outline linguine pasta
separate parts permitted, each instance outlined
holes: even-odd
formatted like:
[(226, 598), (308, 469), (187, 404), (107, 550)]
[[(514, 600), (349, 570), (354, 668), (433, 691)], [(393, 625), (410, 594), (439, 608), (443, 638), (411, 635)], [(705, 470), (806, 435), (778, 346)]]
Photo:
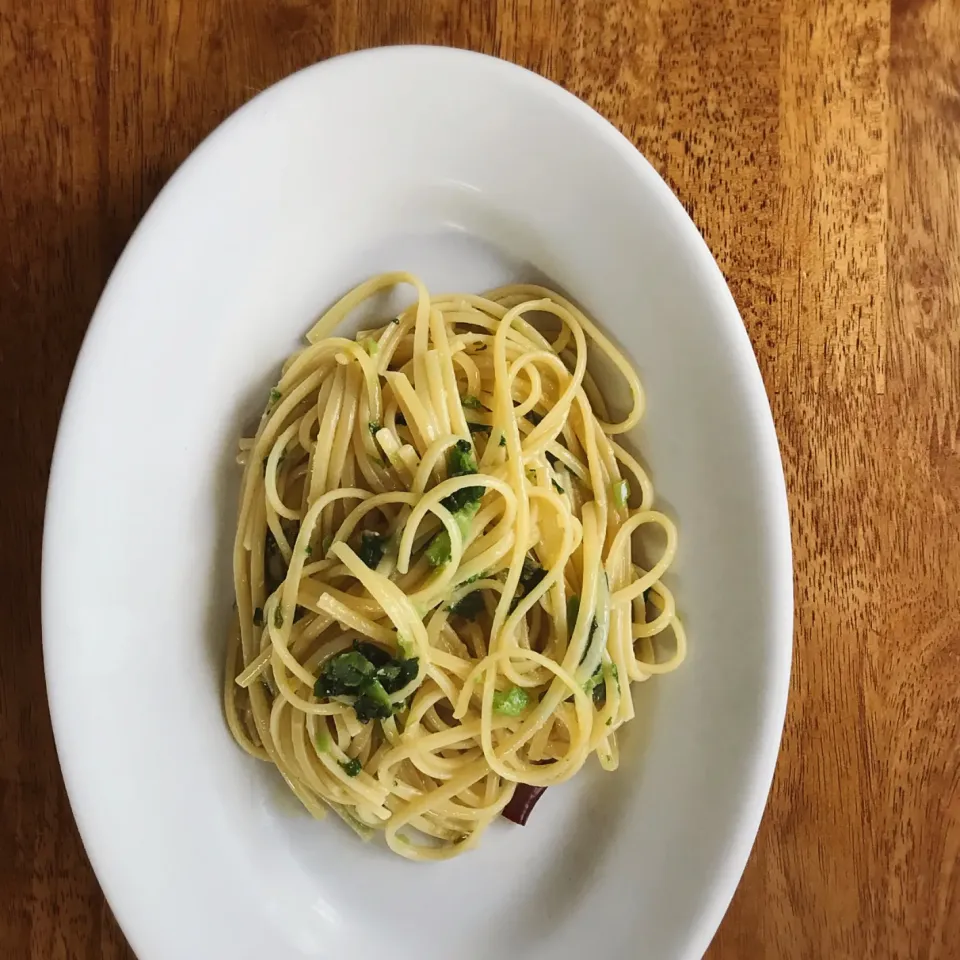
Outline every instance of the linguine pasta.
[[(254, 436), (239, 444), (243, 475), (233, 562), (237, 613), (227, 653), (224, 709), (233, 737), (249, 754), (274, 764), (303, 805), (318, 818), (331, 807), (365, 837), (381, 829), (392, 850), (413, 860), (440, 860), (470, 849), (519, 791), (556, 784), (573, 776), (593, 753), (608, 771), (618, 766), (617, 730), (635, 715), (628, 684), (676, 669), (685, 656), (685, 640), (672, 595), (661, 580), (677, 549), (672, 520), (653, 508), (653, 488), (640, 464), (615, 438), (638, 423), (643, 411), (643, 389), (626, 359), (578, 308), (551, 290), (529, 285), (507, 286), (482, 295), (430, 295), (420, 280), (404, 272), (376, 276), (348, 293), (307, 333), (307, 345), (288, 359)], [(399, 283), (413, 285), (417, 301), (397, 317), (349, 339), (332, 335), (338, 324), (364, 300)], [(615, 423), (587, 367), (588, 346), (607, 355), (629, 386), (633, 404), (625, 418)], [(666, 545), (654, 563), (641, 562), (633, 534), (647, 526), (660, 527)]]

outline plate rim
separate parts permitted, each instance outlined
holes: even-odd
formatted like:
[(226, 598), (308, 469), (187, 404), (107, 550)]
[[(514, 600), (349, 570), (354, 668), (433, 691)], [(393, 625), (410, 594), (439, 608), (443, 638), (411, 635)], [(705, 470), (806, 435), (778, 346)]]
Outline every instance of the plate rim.
[(57, 522), (67, 484), (64, 440), (75, 418), (76, 401), (97, 351), (97, 343), (109, 328), (103, 306), (139, 247), (138, 240), (152, 228), (157, 212), (176, 195), (209, 150), (264, 102), (283, 95), (308, 75), (333, 74), (348, 61), (433, 57), (475, 61), (484, 68), (512, 73), (522, 82), (538, 87), (584, 123), (625, 159), (638, 177), (648, 181), (697, 260), (702, 277), (716, 296), (719, 308), (713, 321), (723, 323), (737, 357), (746, 405), (755, 416), (754, 429), (758, 472), (765, 501), (756, 508), (768, 518), (767, 538), (772, 562), (766, 587), (771, 597), (771, 634), (767, 643), (771, 663), (768, 689), (764, 691), (760, 745), (751, 758), (751, 777), (744, 784), (744, 799), (720, 866), (706, 889), (696, 928), (688, 937), (685, 956), (700, 958), (709, 946), (733, 898), (755, 842), (771, 788), (785, 721), (793, 654), (793, 570), (792, 543), (785, 478), (772, 412), (757, 359), (734, 298), (707, 243), (671, 188), (641, 152), (613, 124), (577, 96), (540, 74), (507, 60), (476, 51), (440, 45), (416, 44), (375, 47), (344, 53), (306, 66), (276, 81), (233, 111), (198, 142), (157, 194), (130, 235), (105, 284), (84, 335), (61, 410), (46, 492), (41, 565), (41, 632), (46, 694), (58, 759), (72, 813), (86, 853), (102, 891), (129, 944), (141, 955), (150, 955), (131, 910), (117, 906), (126, 899), (117, 893), (122, 880), (100, 860), (96, 835), (88, 816), (89, 790), (83, 786), (82, 762), (71, 757), (69, 730), (58, 705), (58, 651), (63, 642), (49, 630), (56, 593), (49, 558), (60, 535)]

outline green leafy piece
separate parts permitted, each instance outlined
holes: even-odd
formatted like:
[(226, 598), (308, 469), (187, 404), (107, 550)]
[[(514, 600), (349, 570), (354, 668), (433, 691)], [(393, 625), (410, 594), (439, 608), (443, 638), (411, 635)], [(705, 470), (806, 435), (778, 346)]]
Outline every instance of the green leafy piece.
[(479, 399), (475, 396), (468, 394), (461, 398), (461, 403), (464, 409), (479, 409), (483, 407)]
[(529, 554), (525, 557), (523, 564), (520, 577), (520, 583), (524, 588), (524, 595), (528, 594), (543, 580), (547, 573), (545, 569), (541, 567), (534, 557)]
[(381, 428), (381, 424), (376, 421), (368, 421), (368, 429), (374, 437)]
[(384, 684), (389, 693), (395, 693), (404, 687), (413, 680), (417, 675), (419, 667), (419, 657), (412, 657), (400, 661), (400, 671), (398, 676), (388, 685)]
[(474, 457), (472, 444), (464, 439), (459, 439), (448, 452), (447, 463), (449, 476), (453, 477), (469, 475), (477, 472), (477, 464)]
[(508, 691), (495, 691), (493, 697), (493, 708), (495, 712), (509, 716), (518, 716), (528, 706), (530, 698), (525, 690), (514, 685)]
[(363, 346), (368, 355), (373, 356), (377, 355), (379, 353), (380, 345), (373, 337), (364, 338)]
[(388, 538), (384, 535), (373, 531), (363, 531), (361, 535), (358, 556), (369, 568), (376, 569), (382, 559)]
[(353, 694), (375, 674), (375, 665), (359, 650), (349, 650), (336, 655), (327, 660), (322, 667), (314, 688), (315, 696), (322, 697), (348, 695)]
[(449, 612), (468, 620), (474, 620), (480, 612), (485, 609), (481, 590), (475, 590), (465, 595), (456, 603), (448, 607)]
[(262, 608), (256, 607), (253, 613), (253, 624), (258, 627), (262, 627), (264, 623), (264, 619), (263, 612)]
[(381, 667), (388, 663), (393, 659), (389, 653), (382, 648), (370, 642), (355, 640), (353, 646), (353, 650), (362, 655), (375, 667)]
[(485, 492), (485, 488), (481, 486), (472, 486), (462, 488), (449, 495), (441, 500), (442, 505), (456, 515), (469, 510), (467, 519), (471, 519), (479, 509), (479, 504)]
[[(431, 540), (424, 554), (432, 566), (439, 566), (449, 561), (452, 554), (452, 546), (449, 534), (445, 528)], [(480, 498), (476, 497), (457, 509), (445, 502), (451, 498), (446, 498), (441, 502), (449, 509), (453, 510), (454, 516), (463, 537), (467, 537), (470, 532), (472, 519), (479, 510)], [(471, 490), (480, 490), (482, 495), (483, 488), (465, 488)]]
[(385, 719), (391, 716), (393, 712), (393, 705), (386, 690), (378, 680), (371, 680), (364, 685), (354, 704), (354, 708), (358, 719), (362, 722), (367, 722), (372, 719)]
[(606, 702), (607, 691), (606, 682), (608, 677), (616, 682), (618, 692), (620, 687), (617, 667), (615, 663), (599, 664), (593, 674), (585, 681), (583, 688), (586, 693), (592, 695), (595, 704), (598, 708), (604, 706)]
[(384, 686), (390, 693), (390, 686), (394, 684), (400, 675), (401, 669), (401, 665), (399, 661), (392, 661), (378, 668), (376, 674), (377, 678)]
[(626, 506), (630, 493), (630, 486), (628, 480), (622, 479), (612, 483), (612, 496), (615, 506), (622, 508)]
[(282, 394), (278, 389), (274, 388), (270, 390), (269, 399), (269, 403), (271, 406), (277, 403), (281, 398)]
[(305, 553), (308, 557), (312, 555), (313, 550), (311, 545), (307, 544), (305, 548)]
[(324, 663), (314, 687), (314, 693), (318, 698), (335, 697), (355, 697), (354, 708), (360, 722), (389, 717), (399, 706), (392, 703), (388, 694), (395, 693), (417, 677), (419, 661), (417, 657), (397, 659), (377, 645), (363, 641), (355, 641), (352, 649), (336, 655)]
[(350, 777), (354, 777), (358, 776), (362, 769), (362, 764), (358, 758), (352, 758), (346, 761), (339, 761), (339, 764), (346, 774)]
[(521, 599), (529, 594), (546, 576), (546, 570), (542, 568), (533, 556), (528, 554), (524, 559), (518, 585), (518, 592), (511, 604), (511, 612), (515, 609)]
[[(447, 468), (449, 477), (466, 476), (477, 473), (477, 466), (471, 443), (464, 439), (457, 441), (448, 453)], [(466, 507), (479, 502), (485, 492), (482, 486), (462, 488), (442, 499), (441, 503), (451, 512), (456, 513)]]

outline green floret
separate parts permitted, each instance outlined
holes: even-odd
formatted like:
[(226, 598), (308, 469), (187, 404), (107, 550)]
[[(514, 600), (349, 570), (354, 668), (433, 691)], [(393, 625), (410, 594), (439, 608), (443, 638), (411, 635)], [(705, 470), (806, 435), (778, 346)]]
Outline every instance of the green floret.
[(525, 690), (514, 685), (507, 691), (495, 691), (493, 695), (493, 708), (495, 712), (509, 716), (518, 716), (528, 706), (530, 698)]

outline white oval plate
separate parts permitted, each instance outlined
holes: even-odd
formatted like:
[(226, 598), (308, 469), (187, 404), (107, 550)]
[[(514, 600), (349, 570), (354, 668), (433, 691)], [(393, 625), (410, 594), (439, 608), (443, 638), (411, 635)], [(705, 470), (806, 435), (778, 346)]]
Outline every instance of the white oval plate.
[[(444, 960), (699, 957), (708, 945), (744, 867), (771, 780), (785, 710), (792, 631), (791, 555), (785, 493), (773, 424), (758, 369), (736, 307), (705, 244), (666, 185), (625, 139), (584, 104), (545, 80), (500, 60), (439, 48), (389, 48), (344, 57), (306, 69), (255, 98), (212, 135), (173, 177), (140, 225), (111, 277), (85, 341), (64, 409), (49, 492), (43, 555), (43, 626), (48, 691), (61, 764), (78, 825), (104, 891), (141, 960), (334, 958)], [(359, 841), (336, 821), (310, 821), (269, 768), (248, 758), (232, 743), (221, 714), (222, 653), (231, 602), (230, 549), (239, 471), (232, 462), (240, 427), (257, 413), (283, 359), (323, 307), (365, 276), (386, 269), (415, 270), (434, 289), (478, 290), (510, 280), (546, 276), (578, 300), (628, 350), (648, 391), (648, 413), (636, 439), (665, 508), (679, 520), (680, 552), (673, 582), (691, 642), (684, 668), (637, 688), (638, 719), (622, 742), (623, 763), (617, 775), (599, 774), (594, 760), (575, 782), (547, 792), (526, 828), (496, 823), (476, 852), (437, 866), (413, 864)]]

